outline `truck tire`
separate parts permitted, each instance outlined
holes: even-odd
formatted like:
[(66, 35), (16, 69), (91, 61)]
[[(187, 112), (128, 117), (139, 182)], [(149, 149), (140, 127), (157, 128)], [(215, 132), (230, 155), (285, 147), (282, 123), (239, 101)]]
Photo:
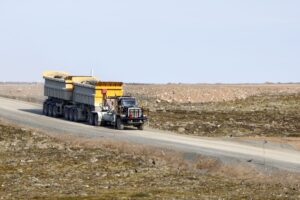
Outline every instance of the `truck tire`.
[(90, 113), (88, 115), (88, 123), (91, 125), (95, 125), (93, 124), (94, 122), (93, 115), (94, 114)]
[(64, 110), (64, 119), (67, 120), (69, 119), (69, 110), (70, 109), (66, 108)]
[(74, 121), (74, 111), (75, 110), (71, 109), (69, 111), (69, 119), (70, 121)]
[(144, 130), (144, 124), (141, 124), (137, 126), (138, 130)]
[(43, 108), (43, 114), (47, 116), (48, 116), (48, 104), (46, 103), (44, 103)]
[(107, 122), (103, 120), (102, 120), (100, 124), (100, 126), (107, 126)]
[(93, 122), (94, 120), (93, 124), (96, 126), (100, 126), (101, 124), (102, 123), (98, 121), (99, 119), (98, 114), (95, 114), (93, 118)]
[(73, 113), (74, 115), (74, 121), (77, 122), (79, 121), (79, 114), (77, 109), (75, 109)]
[(53, 116), (53, 117), (57, 118), (58, 116), (58, 112), (57, 111), (58, 107), (57, 106), (53, 106), (53, 114), (52, 112)]
[(48, 116), (52, 117), (53, 115), (53, 106), (52, 105), (48, 105)]
[(116, 124), (116, 128), (119, 130), (124, 130), (124, 125), (119, 117), (118, 119), (117, 117)]

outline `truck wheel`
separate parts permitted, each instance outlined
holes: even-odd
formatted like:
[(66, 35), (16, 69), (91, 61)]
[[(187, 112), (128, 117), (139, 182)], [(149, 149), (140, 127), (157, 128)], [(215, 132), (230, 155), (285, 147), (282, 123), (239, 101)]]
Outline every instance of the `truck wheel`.
[(102, 120), (100, 124), (100, 126), (107, 126), (107, 122), (103, 120)]
[(79, 117), (78, 114), (79, 114), (77, 109), (75, 109), (73, 113), (74, 113), (74, 121), (77, 122), (79, 121)]
[(69, 114), (69, 119), (70, 121), (74, 121), (74, 110), (72, 109), (70, 109)]
[(57, 108), (58, 110), (57, 106), (53, 106), (53, 117), (57, 118), (58, 117)]
[(47, 116), (48, 116), (48, 104), (46, 103), (44, 103), (43, 108), (43, 114)]
[(52, 118), (53, 114), (53, 107), (54, 106), (50, 105), (48, 107), (48, 116), (51, 116)]
[(90, 125), (94, 125), (93, 122), (94, 122), (93, 118), (93, 114), (91, 113), (89, 113), (88, 116), (88, 122)]
[(118, 130), (124, 130), (124, 125), (119, 117), (118, 119), (117, 117), (116, 126)]
[(69, 116), (68, 118), (69, 109), (65, 108), (64, 111), (64, 119), (67, 120), (68, 120)]
[(138, 130), (144, 130), (144, 124), (141, 124), (137, 126)]
[(98, 114), (95, 114), (93, 118), (94, 119), (93, 122), (94, 120), (93, 124), (96, 126), (100, 126), (101, 125), (101, 121), (100, 123), (99, 120)]

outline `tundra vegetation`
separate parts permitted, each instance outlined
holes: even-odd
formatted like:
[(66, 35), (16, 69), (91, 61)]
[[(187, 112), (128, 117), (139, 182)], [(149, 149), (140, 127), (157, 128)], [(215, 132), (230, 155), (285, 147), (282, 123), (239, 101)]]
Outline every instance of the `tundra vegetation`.
[(149, 112), (151, 126), (160, 129), (174, 131), (179, 133), (191, 135), (206, 136), (271, 136), (294, 137), (300, 137), (300, 124), (298, 123), (300, 120), (300, 93), (295, 94), (275, 95), (276, 94), (268, 95), (251, 96), (244, 99), (239, 99), (222, 102), (198, 103), (174, 103), (160, 102), (159, 106), (157, 104), (157, 109)]
[(53, 138), (43, 133), (5, 123), (0, 121), (0, 199), (300, 199), (300, 184), (298, 175), (286, 172), (265, 174), (254, 170), (250, 167), (237, 164), (230, 166), (226, 166), (213, 159), (199, 156), (189, 160), (184, 159), (184, 155), (180, 156), (168, 151), (153, 149), (122, 145), (107, 142), (83, 141), (79, 142), (71, 139)]

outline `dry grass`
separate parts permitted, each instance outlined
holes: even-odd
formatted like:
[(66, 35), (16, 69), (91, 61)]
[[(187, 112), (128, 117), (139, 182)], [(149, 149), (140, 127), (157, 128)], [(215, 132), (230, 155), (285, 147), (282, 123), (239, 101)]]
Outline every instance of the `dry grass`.
[(8, 122), (0, 121), (0, 167), (1, 171), (0, 178), (0, 196), (4, 199), (141, 199), (218, 199), (222, 198), (229, 199), (295, 199), (300, 198), (300, 188), (299, 175), (284, 172), (265, 174), (248, 165), (241, 164), (225, 165), (212, 158), (196, 156), (192, 159), (187, 160), (184, 154), (177, 152), (121, 142), (117, 142), (106, 140), (93, 140), (74, 137), (70, 135), (62, 136), (52, 133), (44, 133), (38, 130), (19, 127)]
[[(128, 154), (142, 157), (150, 162), (155, 161), (157, 166), (167, 165), (178, 170), (203, 171), (203, 170), (207, 173), (220, 175), (228, 178), (233, 177), (244, 179), (259, 180), (263, 181), (266, 180), (271, 180), (277, 183), (282, 182), (282, 177), (285, 176), (286, 178), (290, 177), (289, 182), (293, 182), (300, 180), (300, 174), (291, 172), (279, 171), (274, 171), (274, 174), (270, 171), (264, 171), (257, 169), (255, 165), (237, 162), (231, 164), (227, 163), (225, 164), (214, 158), (198, 154), (193, 154), (191, 159), (186, 157), (186, 153), (179, 151), (163, 148), (155, 147), (121, 141), (117, 141), (109, 139), (90, 139), (79, 137), (66, 133), (63, 135), (53, 132), (47, 132), (27, 126), (21, 126), (9, 121), (0, 118), (0, 123), (7, 126), (12, 126), (24, 130), (29, 131), (52, 138), (57, 144), (65, 144), (77, 148), (85, 148), (94, 149), (101, 148), (116, 151), (122, 154)], [(275, 143), (280, 138), (273, 137)], [(270, 139), (265, 137), (261, 137), (261, 140)], [(254, 139), (256, 138), (250, 137), (248, 139)]]
[(279, 95), (265, 95), (249, 97), (245, 99), (241, 99), (233, 101), (195, 104), (186, 104), (164, 103), (160, 104), (161, 109), (157, 109), (150, 112), (150, 125), (155, 128), (173, 131), (185, 134), (203, 136), (235, 136), (239, 137), (252, 136), (267, 136), (271, 137), (277, 136), (300, 137), (300, 127), (299, 123), (300, 117), (300, 92), (299, 94)]

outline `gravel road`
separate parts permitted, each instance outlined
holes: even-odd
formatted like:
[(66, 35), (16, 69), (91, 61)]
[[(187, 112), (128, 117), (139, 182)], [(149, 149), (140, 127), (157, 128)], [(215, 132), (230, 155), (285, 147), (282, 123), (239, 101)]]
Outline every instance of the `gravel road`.
[(250, 162), (260, 167), (273, 168), (277, 168), (292, 171), (300, 172), (300, 152), (293, 149), (286, 145), (280, 145), (265, 141), (257, 142), (250, 142), (235, 138), (206, 138), (180, 135), (172, 133), (149, 129), (143, 131), (135, 130), (128, 130), (120, 131), (105, 127), (94, 127), (81, 123), (76, 123), (48, 117), (42, 115), (42, 110), (41, 105), (24, 102), (5, 98), (0, 98), (0, 117), (14, 122), (18, 124), (40, 129), (49, 132), (53, 132), (61, 134), (71, 134), (75, 136), (92, 139), (95, 138), (99, 139), (103, 138), (112, 140), (129, 142), (177, 150), (192, 154), (201, 154), (215, 157), (225, 162)]

